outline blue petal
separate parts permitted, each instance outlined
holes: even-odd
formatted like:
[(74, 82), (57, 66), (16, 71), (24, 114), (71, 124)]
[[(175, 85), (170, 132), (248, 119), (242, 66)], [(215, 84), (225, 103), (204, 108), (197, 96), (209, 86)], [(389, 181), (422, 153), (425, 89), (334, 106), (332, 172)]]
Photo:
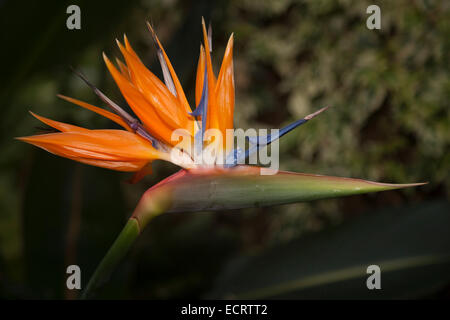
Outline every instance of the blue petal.
[(228, 160), (225, 166), (228, 167), (236, 166), (237, 164), (241, 163), (251, 155), (258, 151), (262, 147), (269, 145), (274, 141), (280, 138), (291, 131), (305, 123), (327, 109), (329, 107), (324, 107), (315, 112), (280, 129), (276, 135), (269, 134), (265, 136), (247, 137), (245, 138), (250, 142), (250, 146), (245, 152), (237, 152), (237, 149), (233, 150), (228, 156), (226, 160), (230, 159), (228, 157), (234, 157), (231, 164), (228, 164)]

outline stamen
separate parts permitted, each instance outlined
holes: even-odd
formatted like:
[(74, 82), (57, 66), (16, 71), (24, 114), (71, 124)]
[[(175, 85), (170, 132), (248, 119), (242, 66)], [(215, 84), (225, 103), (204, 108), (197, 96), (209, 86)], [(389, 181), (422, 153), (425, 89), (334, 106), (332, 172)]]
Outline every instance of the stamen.
[(160, 63), (163, 74), (164, 80), (166, 86), (172, 94), (177, 98), (177, 94), (175, 86), (167, 64), (164, 58), (164, 56), (161, 48), (157, 40), (156, 34), (153, 28), (149, 22), (147, 22), (148, 29), (149, 29), (152, 35), (153, 42), (156, 48), (157, 52), (157, 56)]
[(139, 120), (133, 117), (105, 95), (105, 94), (92, 84), (82, 72), (78, 71), (72, 67), (70, 67), (72, 71), (88, 85), (101, 100), (105, 103), (118, 115), (126, 122), (135, 133), (148, 140), (152, 143), (153, 147), (158, 148), (158, 141), (149, 134), (142, 125)]

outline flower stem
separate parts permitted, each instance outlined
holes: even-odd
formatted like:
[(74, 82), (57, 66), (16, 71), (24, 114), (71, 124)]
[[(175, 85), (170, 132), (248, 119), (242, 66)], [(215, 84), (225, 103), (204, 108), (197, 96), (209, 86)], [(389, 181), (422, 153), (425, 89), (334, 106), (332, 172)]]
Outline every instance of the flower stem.
[(163, 213), (171, 206), (171, 193), (169, 189), (165, 188), (149, 188), (144, 194), (132, 215), (111, 247), (93, 274), (80, 298), (85, 299), (96, 289), (106, 282), (109, 278), (116, 266), (126, 254), (131, 246), (144, 228), (154, 217)]
[(99, 265), (90, 279), (86, 287), (81, 296), (81, 299), (86, 299), (91, 292), (107, 281), (115, 267), (126, 254), (131, 246), (139, 235), (141, 230), (140, 229), (139, 223), (136, 218), (131, 217), (128, 221), (123, 229)]

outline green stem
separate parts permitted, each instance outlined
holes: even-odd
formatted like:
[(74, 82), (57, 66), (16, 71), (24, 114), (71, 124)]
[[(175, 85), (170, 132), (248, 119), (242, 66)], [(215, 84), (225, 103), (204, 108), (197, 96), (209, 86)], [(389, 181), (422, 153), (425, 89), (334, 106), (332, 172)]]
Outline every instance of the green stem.
[(93, 290), (97, 288), (102, 284), (107, 281), (115, 267), (126, 254), (131, 246), (139, 235), (140, 231), (139, 222), (133, 217), (129, 219), (129, 220), (103, 259), (93, 274), (81, 296), (81, 299), (86, 299), (91, 292)]
[(94, 290), (107, 281), (116, 266), (126, 254), (145, 226), (148, 224), (150, 220), (166, 211), (171, 206), (171, 192), (167, 189), (154, 189), (152, 188), (145, 192), (133, 214), (101, 262), (93, 274), (80, 298), (85, 300), (91, 293)]

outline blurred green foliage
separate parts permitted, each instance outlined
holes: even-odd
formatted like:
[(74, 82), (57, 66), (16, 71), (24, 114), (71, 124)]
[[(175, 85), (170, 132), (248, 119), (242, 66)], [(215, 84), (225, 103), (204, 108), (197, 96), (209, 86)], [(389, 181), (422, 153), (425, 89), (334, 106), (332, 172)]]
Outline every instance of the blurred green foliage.
[[(406, 205), (425, 205), (439, 199), (448, 203), (450, 155), (449, 151), (450, 49), (450, 5), (443, 1), (290, 1), (233, 0), (229, 1), (142, 1), (110, 3), (95, 1), (42, 1), (24, 6), (16, 1), (0, 2), (0, 20), (3, 62), (0, 83), (1, 118), (0, 124), (0, 298), (73, 298), (74, 294), (64, 290), (66, 264), (78, 264), (82, 267), (84, 285), (145, 189), (177, 170), (172, 164), (156, 163), (153, 175), (134, 185), (125, 184), (128, 175), (80, 165), (13, 140), (17, 136), (34, 134), (40, 124), (26, 112), (31, 110), (44, 116), (92, 128), (114, 127), (108, 120), (57, 99), (55, 95), (61, 93), (102, 106), (92, 92), (71, 73), (68, 66), (73, 64), (116, 101), (125, 104), (102, 62), (101, 52), (119, 56), (114, 40), (126, 33), (136, 50), (153, 72), (160, 75), (155, 53), (145, 25), (146, 19), (153, 22), (183, 84), (189, 100), (193, 102), (193, 85), (201, 37), (200, 16), (212, 21), (214, 61), (217, 73), (229, 34), (234, 31), (236, 93), (235, 126), (239, 128), (280, 127), (323, 106), (333, 106), (325, 113), (280, 141), (281, 169), (400, 183), (430, 181), (426, 187), (280, 207), (229, 212), (167, 215), (157, 218), (146, 230), (129, 257), (114, 275), (112, 281), (99, 293), (100, 297), (131, 298), (158, 298), (201, 297), (212, 290), (217, 276), (232, 256), (260, 252), (282, 245), (309, 233), (327, 229), (363, 212), (382, 210), (386, 207), (402, 208)], [(81, 7), (83, 29), (71, 32), (65, 27), (66, 7), (74, 2)], [(377, 3), (381, 9), (381, 30), (367, 30), (366, 25), (366, 7)], [(428, 234), (404, 233), (415, 240)], [(433, 206), (434, 210), (449, 211), (445, 206)]]

